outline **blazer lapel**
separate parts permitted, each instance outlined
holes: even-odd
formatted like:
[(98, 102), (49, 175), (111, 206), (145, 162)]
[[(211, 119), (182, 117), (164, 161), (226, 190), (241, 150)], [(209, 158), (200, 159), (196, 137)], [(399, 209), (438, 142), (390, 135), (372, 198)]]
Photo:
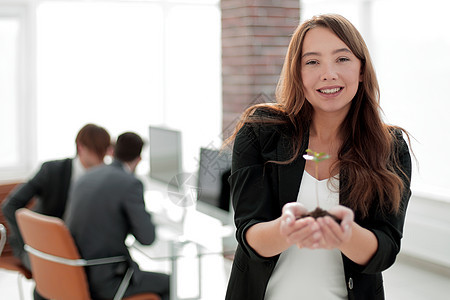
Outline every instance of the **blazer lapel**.
[[(278, 179), (279, 189), (280, 209), (287, 203), (296, 201), (303, 173), (305, 166), (305, 159), (303, 158), (303, 154), (308, 146), (309, 138), (309, 134), (304, 135), (300, 151), (300, 155), (291, 163), (287, 165), (279, 164), (278, 167)], [(277, 150), (279, 158), (282, 161), (289, 159), (290, 148), (290, 142), (285, 138), (281, 138), (281, 142), (278, 143)]]

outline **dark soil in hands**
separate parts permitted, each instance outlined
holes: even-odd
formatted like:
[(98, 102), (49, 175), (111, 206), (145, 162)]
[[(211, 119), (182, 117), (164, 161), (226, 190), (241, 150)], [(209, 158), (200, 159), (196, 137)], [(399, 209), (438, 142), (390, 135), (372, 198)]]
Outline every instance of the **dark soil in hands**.
[(306, 214), (303, 215), (299, 218), (312, 217), (316, 219), (320, 217), (330, 216), (336, 222), (339, 224), (340, 224), (341, 220), (335, 216), (331, 214), (327, 211), (319, 207), (318, 206), (315, 210), (311, 211)]

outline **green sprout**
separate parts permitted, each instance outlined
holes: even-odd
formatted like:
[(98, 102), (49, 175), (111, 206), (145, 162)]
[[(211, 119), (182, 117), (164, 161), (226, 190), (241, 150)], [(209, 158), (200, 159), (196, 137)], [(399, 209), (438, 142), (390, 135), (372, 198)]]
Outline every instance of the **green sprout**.
[(308, 153), (302, 156), (307, 160), (310, 160), (315, 162), (315, 166), (316, 188), (316, 199), (317, 207), (319, 207), (318, 185), (319, 176), (318, 173), (318, 167), (320, 162), (329, 158), (331, 157), (327, 154), (323, 152), (317, 152), (310, 150), (312, 149), (308, 149), (307, 148), (306, 153)]

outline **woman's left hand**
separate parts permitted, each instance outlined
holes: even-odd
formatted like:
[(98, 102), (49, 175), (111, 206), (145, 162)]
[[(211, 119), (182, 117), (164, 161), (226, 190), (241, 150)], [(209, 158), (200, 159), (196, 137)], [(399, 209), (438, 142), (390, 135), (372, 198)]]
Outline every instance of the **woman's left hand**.
[(320, 243), (320, 248), (330, 249), (337, 248), (344, 242), (348, 241), (351, 237), (352, 233), (352, 226), (354, 218), (354, 214), (352, 210), (342, 205), (338, 205), (328, 210), (329, 213), (332, 214), (342, 221), (341, 222), (340, 225), (329, 216), (321, 217), (316, 220), (320, 226), (320, 230), (322, 234), (322, 239)]

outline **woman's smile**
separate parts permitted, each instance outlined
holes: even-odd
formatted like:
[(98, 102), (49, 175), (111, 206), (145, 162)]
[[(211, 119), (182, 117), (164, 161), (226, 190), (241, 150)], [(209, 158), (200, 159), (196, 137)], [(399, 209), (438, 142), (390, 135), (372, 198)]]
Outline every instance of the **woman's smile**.
[(325, 87), (317, 90), (318, 92), (324, 96), (335, 96), (339, 95), (344, 88), (342, 87)]

